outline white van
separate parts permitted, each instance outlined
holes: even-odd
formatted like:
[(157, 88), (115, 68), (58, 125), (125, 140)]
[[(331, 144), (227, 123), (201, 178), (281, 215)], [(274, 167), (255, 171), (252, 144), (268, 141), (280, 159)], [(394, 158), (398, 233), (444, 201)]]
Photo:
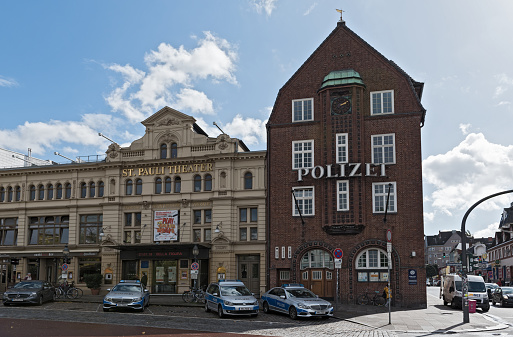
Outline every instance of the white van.
[[(443, 277), (441, 285), (441, 293), (440, 295), (443, 300), (444, 305), (448, 305), (449, 302), (453, 308), (462, 308), (462, 280), (460, 276), (455, 274), (450, 274)], [(490, 306), (487, 292), (484, 280), (481, 276), (472, 275), (468, 275), (469, 286), (468, 293), (468, 300), (475, 300), (477, 307), (482, 309), (485, 313), (489, 310)]]

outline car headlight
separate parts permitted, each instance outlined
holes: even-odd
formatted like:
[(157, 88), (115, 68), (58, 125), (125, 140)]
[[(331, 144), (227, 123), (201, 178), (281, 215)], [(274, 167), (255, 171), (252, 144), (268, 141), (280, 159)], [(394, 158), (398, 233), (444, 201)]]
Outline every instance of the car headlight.
[(37, 292), (33, 292), (29, 295), (32, 297), (37, 296)]
[(328, 310), (329, 309), (333, 307), (331, 303), (330, 302), (327, 306)]
[(136, 297), (138, 298), (133, 298), (132, 301), (134, 302), (138, 302), (142, 300), (142, 297)]
[(508, 296), (504, 295), (503, 294), (503, 299), (508, 299)]
[(112, 298), (110, 297), (105, 297), (105, 301), (110, 302), (112, 302)]
[(258, 305), (259, 304), (258, 300), (254, 302), (253, 305)]
[(232, 306), (233, 304), (233, 302), (226, 300), (224, 300), (224, 304), (227, 305)]
[(298, 305), (296, 305), (300, 308), (305, 309), (310, 309), (310, 306), (307, 305), (303, 303), (298, 303)]

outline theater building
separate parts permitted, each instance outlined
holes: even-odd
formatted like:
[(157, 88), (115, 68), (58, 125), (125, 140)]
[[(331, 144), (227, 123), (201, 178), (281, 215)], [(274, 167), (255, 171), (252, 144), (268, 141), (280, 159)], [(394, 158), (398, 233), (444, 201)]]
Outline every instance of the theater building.
[(113, 142), (99, 160), (79, 160), (64, 164), (36, 165), (0, 169), (0, 260), (10, 282), (17, 281), (29, 272), (36, 278), (56, 282), (65, 278), (85, 287), (83, 280), (85, 274), (98, 273), (104, 275), (104, 289), (122, 279), (139, 279), (146, 272), (151, 293), (181, 293), (196, 282), (198, 286), (204, 286), (220, 277), (242, 279), (257, 294), (265, 289), (265, 151), (250, 151), (243, 142), (222, 132), (217, 137), (209, 137), (196, 123), (194, 118), (166, 106), (142, 122), (146, 131), (143, 137), (124, 147)]
[[(279, 91), (267, 126), (268, 142), (268, 274), (269, 286), (275, 286), (285, 283), (301, 283), (323, 297), (338, 299), (342, 303), (355, 303), (358, 296), (366, 292), (382, 291), (390, 279), (394, 305), (412, 307), (426, 307), (422, 194), (421, 131), (425, 117), (425, 110), (421, 103), (423, 84), (415, 81), (392, 61), (386, 58), (340, 21), (332, 32), (293, 75)], [(390, 264), (388, 257), (387, 230), (391, 233)], [(333, 257), (337, 249), (341, 260)]]

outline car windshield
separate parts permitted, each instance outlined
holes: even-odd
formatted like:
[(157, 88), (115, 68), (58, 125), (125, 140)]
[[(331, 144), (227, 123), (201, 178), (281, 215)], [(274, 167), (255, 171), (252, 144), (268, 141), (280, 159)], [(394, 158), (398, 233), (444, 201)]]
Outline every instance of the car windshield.
[(504, 294), (513, 294), (513, 288), (504, 288), (502, 289), (503, 293)]
[(121, 285), (116, 285), (112, 290), (112, 291), (117, 292), (139, 292), (141, 291), (141, 287), (137, 285), (128, 285), (125, 284)]
[(252, 295), (250, 291), (244, 286), (237, 286), (233, 285), (231, 286), (221, 286), (221, 295), (224, 296), (245, 296)]
[[(469, 287), (468, 291), (471, 292), (486, 292), (486, 288), (483, 282), (471, 282), (473, 281), (469, 282)], [(456, 290), (461, 291), (462, 289), (462, 281), (456, 281)]]
[(41, 282), (20, 282), (14, 286), (14, 288), (19, 289), (32, 289), (41, 288), (42, 284)]
[(286, 291), (289, 295), (290, 298), (314, 298), (317, 296), (309, 290), (307, 289), (287, 289)]

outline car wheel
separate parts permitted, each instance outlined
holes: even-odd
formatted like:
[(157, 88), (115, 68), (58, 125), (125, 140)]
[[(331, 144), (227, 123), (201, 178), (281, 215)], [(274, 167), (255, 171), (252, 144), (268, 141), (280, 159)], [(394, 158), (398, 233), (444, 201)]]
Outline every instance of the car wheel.
[(56, 296), (55, 291), (52, 296), (52, 301), (56, 301)]
[(41, 295), (38, 300), (38, 303), (37, 304), (41, 306), (42, 304), (43, 306), (44, 299), (43, 301), (43, 296)]
[(209, 309), (208, 304), (206, 301), (205, 304), (204, 308), (205, 312), (210, 312), (210, 307)]
[(6, 302), (4, 302), (3, 305), (5, 306), (9, 306), (10, 304)]
[(451, 308), (456, 309), (457, 307), (457, 303), (454, 298), (453, 298), (451, 302)]
[(321, 318), (325, 320), (329, 319), (331, 317), (329, 316), (322, 316)]
[(218, 316), (221, 318), (223, 318), (225, 315), (223, 311), (223, 309), (221, 305), (219, 305), (218, 308)]
[(259, 315), (257, 314), (251, 314), (251, 317), (256, 317)]
[(145, 309), (144, 302), (140, 310), (138, 311), (142, 313), (146, 310)]
[(448, 303), (445, 298), (445, 296), (443, 296), (443, 305), (446, 306), (448, 305)]
[(263, 312), (266, 313), (270, 313), (270, 310), (268, 302), (267, 301), (263, 303)]
[(296, 318), (298, 317), (296, 308), (293, 306), (291, 306), (289, 310), (289, 317), (294, 320), (298, 319)]
[(104, 313), (105, 312), (109, 312), (109, 308), (103, 308)]
[(495, 306), (496, 304), (495, 300), (492, 300), (492, 305)]
[(487, 307), (483, 307), (482, 310), (484, 312), (488, 312), (490, 308), (488, 305)]

